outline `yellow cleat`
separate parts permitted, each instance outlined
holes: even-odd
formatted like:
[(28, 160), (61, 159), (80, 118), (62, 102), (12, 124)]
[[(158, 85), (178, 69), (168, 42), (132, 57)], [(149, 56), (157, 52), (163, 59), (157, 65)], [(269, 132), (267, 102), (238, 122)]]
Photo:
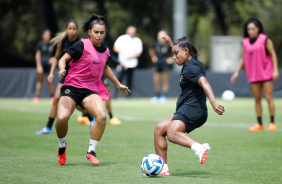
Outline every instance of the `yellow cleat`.
[(121, 122), (118, 118), (114, 117), (110, 119), (109, 124), (112, 125), (120, 125), (121, 123)]

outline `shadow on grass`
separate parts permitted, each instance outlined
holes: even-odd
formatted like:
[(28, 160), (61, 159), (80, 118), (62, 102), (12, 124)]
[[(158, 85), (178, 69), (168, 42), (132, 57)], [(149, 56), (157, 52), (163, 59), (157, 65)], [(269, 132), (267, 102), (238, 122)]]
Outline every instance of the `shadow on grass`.
[(192, 177), (199, 178), (197, 177), (204, 178), (210, 178), (208, 177), (215, 174), (210, 172), (196, 171), (191, 171), (189, 172), (177, 172), (171, 173), (171, 177), (177, 176), (178, 177)]
[(67, 163), (61, 167), (66, 167), (81, 166), (85, 166), (90, 167), (88, 166), (93, 167), (105, 167), (110, 166), (118, 163), (116, 162), (102, 162), (98, 165), (91, 164), (89, 161), (84, 161), (86, 162), (74, 163)]

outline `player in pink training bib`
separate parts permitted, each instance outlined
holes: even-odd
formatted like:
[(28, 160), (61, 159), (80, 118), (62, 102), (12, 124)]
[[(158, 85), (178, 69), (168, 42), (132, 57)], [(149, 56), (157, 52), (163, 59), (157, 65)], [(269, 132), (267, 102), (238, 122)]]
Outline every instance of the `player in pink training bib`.
[(66, 137), (68, 129), (68, 121), (77, 105), (78, 105), (84, 109), (90, 114), (96, 118), (96, 119), (91, 131), (91, 137), (88, 151), (85, 156), (86, 159), (90, 160), (92, 164), (98, 165), (99, 161), (96, 155), (96, 148), (103, 134), (106, 123), (106, 109), (103, 100), (108, 100), (108, 94), (102, 81), (101, 78), (103, 74), (114, 84), (115, 84), (122, 95), (127, 95), (131, 92), (128, 87), (121, 84), (117, 79), (110, 68), (107, 64), (108, 58), (110, 56), (109, 49), (102, 44), (103, 41), (106, 35), (107, 27), (103, 16), (93, 14), (95, 15), (90, 16), (83, 26), (83, 30), (89, 34), (91, 38), (81, 40), (68, 49), (59, 62), (59, 77), (62, 78), (66, 75), (66, 64), (69, 60), (69, 70), (64, 83), (61, 89), (61, 97), (58, 106), (56, 126), (56, 129), (59, 142), (58, 160), (61, 165), (64, 165), (66, 161)]
[(248, 80), (251, 84), (252, 91), (255, 98), (255, 105), (258, 124), (249, 128), (250, 131), (255, 131), (264, 129), (262, 122), (262, 109), (261, 100), (262, 96), (261, 92), (263, 88), (263, 90), (269, 106), (270, 119), (270, 123), (268, 129), (270, 131), (276, 131), (276, 126), (274, 123), (274, 116), (275, 108), (273, 98), (273, 83), (277, 80), (279, 76), (276, 52), (275, 52), (272, 41), (263, 33), (263, 27), (260, 21), (255, 18), (250, 18), (244, 25), (244, 38), (242, 42), (243, 48), (243, 56), (237, 69), (231, 78), (231, 82), (234, 83), (238, 76), (241, 69), (245, 66), (245, 69)]

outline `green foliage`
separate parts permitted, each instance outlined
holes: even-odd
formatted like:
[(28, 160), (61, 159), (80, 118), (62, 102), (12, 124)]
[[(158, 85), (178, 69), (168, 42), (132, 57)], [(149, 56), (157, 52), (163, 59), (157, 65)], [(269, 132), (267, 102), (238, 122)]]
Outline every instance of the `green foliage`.
[[(54, 36), (56, 32), (64, 31), (65, 22), (69, 19), (76, 19), (81, 27), (83, 23), (91, 14), (96, 13), (105, 15), (108, 23), (109, 31), (107, 39), (111, 47), (118, 36), (124, 33), (126, 27), (130, 24), (136, 25), (138, 29), (138, 35), (142, 40), (144, 44), (144, 53), (143, 59), (145, 63), (145, 68), (151, 66), (147, 51), (152, 45), (156, 39), (157, 32), (161, 29), (166, 29), (171, 36), (172, 34), (172, 0), (157, 0), (151, 1), (129, 0), (98, 0), (94, 1), (90, 0), (69, 0), (65, 1), (49, 0), (29, 0), (23, 1), (9, 0), (0, 1), (0, 38), (2, 46), (0, 52), (4, 59), (10, 62), (1, 62), (0, 66), (34, 66), (34, 49), (37, 42), (41, 36), (41, 32), (47, 27), (51, 28)], [(202, 60), (207, 66), (210, 58), (210, 36), (217, 35), (237, 35), (242, 36), (242, 25), (249, 17), (256, 17), (261, 20), (265, 28), (265, 32), (272, 40), (278, 56), (279, 65), (281, 66), (282, 53), (280, 51), (282, 48), (282, 26), (281, 22), (282, 18), (282, 4), (281, 0), (188, 0), (188, 35), (200, 52), (202, 56)], [(79, 31), (81, 37), (87, 37), (88, 35)]]
[[(281, 173), (281, 145), (282, 133), (281, 125), (282, 113), (276, 113), (276, 120), (278, 128), (276, 132), (268, 132), (266, 129), (268, 125), (269, 117), (266, 100), (263, 100), (263, 122), (266, 127), (264, 131), (254, 132), (248, 131), (248, 127), (255, 124), (254, 99), (250, 98), (242, 98), (229, 102), (217, 100), (226, 107), (225, 115), (221, 116), (215, 114), (208, 102), (209, 116), (206, 124), (189, 134), (192, 138), (201, 143), (208, 142), (211, 146), (206, 164), (201, 165), (198, 159), (191, 150), (171, 143), (168, 144), (168, 164), (172, 176), (156, 177), (152, 178), (144, 176), (141, 172), (140, 165), (142, 159), (145, 155), (155, 152), (153, 136), (155, 125), (174, 113), (176, 98), (169, 99), (166, 104), (152, 104), (148, 98), (130, 99), (116, 99), (112, 101), (113, 112), (123, 123), (119, 126), (112, 126), (107, 123), (105, 132), (96, 150), (101, 164), (97, 167), (92, 165), (83, 158), (87, 150), (90, 138), (88, 126), (77, 123), (76, 118), (80, 113), (76, 110), (69, 121), (69, 129), (67, 137), (68, 146), (67, 151), (67, 160), (64, 166), (59, 165), (57, 157), (58, 142), (54, 126), (52, 135), (35, 136), (35, 132), (43, 127), (46, 123), (51, 105), (48, 99), (41, 99), (40, 103), (34, 105), (31, 99), (1, 99), (0, 101), (0, 120), (1, 124), (0, 133), (0, 183), (82, 183), (188, 183), (281, 183), (282, 178)], [(275, 99), (276, 109), (282, 109), (282, 99)]]

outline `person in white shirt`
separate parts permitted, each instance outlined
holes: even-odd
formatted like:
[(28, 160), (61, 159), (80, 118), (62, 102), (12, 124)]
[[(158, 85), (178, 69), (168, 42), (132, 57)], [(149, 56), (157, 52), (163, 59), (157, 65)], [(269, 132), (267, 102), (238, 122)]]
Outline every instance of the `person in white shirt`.
[(127, 75), (127, 83), (128, 87), (132, 90), (132, 86), (133, 74), (134, 70), (138, 65), (138, 57), (142, 54), (143, 48), (142, 42), (141, 39), (135, 36), (136, 34), (137, 28), (133, 26), (128, 26), (126, 30), (126, 34), (119, 36), (117, 40), (115, 41), (113, 49), (117, 54), (118, 52), (118, 60), (120, 61), (120, 65), (118, 65), (117, 70), (119, 72), (119, 76), (118, 77), (119, 81), (122, 81), (125, 75)]

